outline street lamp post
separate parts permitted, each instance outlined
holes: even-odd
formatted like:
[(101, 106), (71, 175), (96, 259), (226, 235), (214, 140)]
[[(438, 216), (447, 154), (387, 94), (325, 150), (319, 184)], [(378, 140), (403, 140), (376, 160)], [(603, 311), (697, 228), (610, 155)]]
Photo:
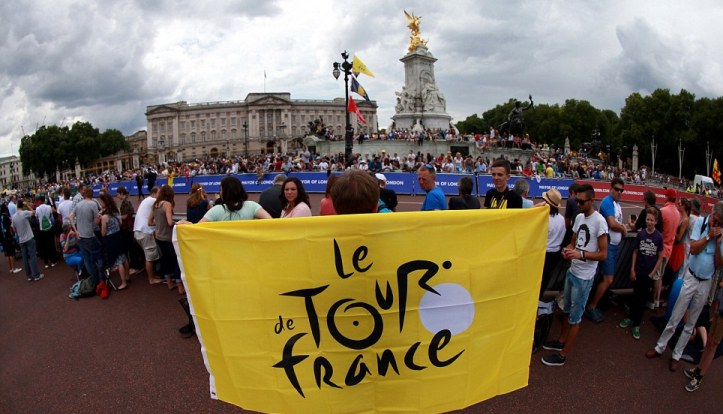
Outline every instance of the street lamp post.
[(658, 147), (655, 143), (654, 135), (651, 141), (651, 148), (652, 162), (652, 166), (651, 177), (654, 176), (655, 170), (655, 162), (657, 153), (657, 149)]
[(244, 121), (242, 125), (242, 126), (244, 130), (244, 146), (245, 156), (248, 156), (249, 151), (248, 132), (248, 125), (246, 121)]
[(709, 147), (709, 143), (707, 140), (706, 145), (706, 176), (711, 176), (710, 171), (710, 167), (713, 155)]
[(682, 145), (682, 141), (683, 140), (679, 139), (678, 153), (679, 157), (679, 180), (683, 179), (682, 178), (682, 166), (684, 157), (685, 149)]
[(349, 103), (349, 87), (348, 89), (349, 75), (351, 74), (352, 64), (348, 61), (349, 55), (345, 50), (340, 56), (345, 60), (341, 63), (337, 62), (333, 62), (333, 75), (337, 81), (342, 71), (344, 72), (345, 92), (345, 118), (346, 122), (345, 129), (345, 158), (347, 167), (351, 166), (352, 162), (353, 136), (353, 130), (351, 124), (349, 110), (348, 111)]

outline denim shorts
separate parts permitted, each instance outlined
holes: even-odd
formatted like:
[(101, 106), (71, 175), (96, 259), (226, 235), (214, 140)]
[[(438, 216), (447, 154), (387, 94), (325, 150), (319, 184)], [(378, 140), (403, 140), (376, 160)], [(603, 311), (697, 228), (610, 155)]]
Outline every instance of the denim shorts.
[(586, 280), (581, 279), (574, 275), (568, 269), (566, 276), (564, 291), (564, 297), (563, 312), (569, 314), (568, 318), (571, 325), (580, 324), (590, 292), (593, 285), (594, 279)]
[(602, 275), (606, 276), (615, 275), (615, 265), (617, 260), (619, 245), (608, 244), (607, 257), (605, 261), (600, 263), (601, 273)]

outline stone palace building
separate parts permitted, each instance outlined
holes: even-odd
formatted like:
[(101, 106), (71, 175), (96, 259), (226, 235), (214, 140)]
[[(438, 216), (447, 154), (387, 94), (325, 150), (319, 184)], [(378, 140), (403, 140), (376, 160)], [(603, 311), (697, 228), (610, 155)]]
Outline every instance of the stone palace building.
[[(189, 104), (185, 101), (148, 106), (146, 113), (147, 123), (146, 150), (144, 154), (138, 154), (139, 163), (181, 161), (204, 157), (219, 157), (247, 153), (285, 152), (298, 147), (309, 132), (309, 123), (319, 119), (342, 140), (345, 122), (345, 101), (342, 97), (331, 100), (314, 100), (292, 99), (290, 92), (278, 93), (249, 93), (244, 101), (230, 101)], [(378, 130), (377, 107), (376, 102), (359, 99), (356, 103), (368, 123), (355, 128), (356, 133), (373, 133)], [(352, 122), (357, 117), (352, 113)]]

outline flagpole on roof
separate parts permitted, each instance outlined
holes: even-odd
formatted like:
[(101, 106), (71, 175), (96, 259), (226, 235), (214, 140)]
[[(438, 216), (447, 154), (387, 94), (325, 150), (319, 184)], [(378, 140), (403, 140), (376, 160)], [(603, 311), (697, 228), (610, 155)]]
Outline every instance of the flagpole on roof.
[(267, 76), (266, 74), (266, 70), (264, 68), (264, 93), (266, 93), (266, 80)]

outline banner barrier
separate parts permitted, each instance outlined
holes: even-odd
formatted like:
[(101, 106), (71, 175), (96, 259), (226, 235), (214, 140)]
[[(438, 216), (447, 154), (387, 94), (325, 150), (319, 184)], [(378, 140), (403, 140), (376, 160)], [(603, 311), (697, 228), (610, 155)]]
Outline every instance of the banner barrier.
[[(656, 196), (656, 204), (661, 206), (665, 204), (666, 200), (665, 192), (667, 191), (665, 188), (651, 187), (626, 183), (624, 192), (621, 197), (621, 201), (639, 203), (643, 203), (643, 193), (648, 190), (652, 191)], [(682, 191), (676, 190), (676, 198), (688, 198), (686, 199), (698, 198), (701, 204), (701, 210), (704, 212), (711, 212), (713, 207), (719, 200), (711, 197), (707, 197), (703, 195), (689, 193)], [(609, 195), (611, 188), (610, 181), (602, 181), (580, 180), (577, 183), (584, 184), (591, 184), (595, 190), (595, 199), (600, 200)]]
[[(210, 383), (210, 396), (253, 411), (309, 413), (332, 412), (446, 412), (460, 409), (528, 385), (533, 334), (548, 225), (548, 209), (476, 210), (306, 217), (284, 220), (255, 220), (175, 226), (174, 242)], [(487, 234), (502, 248), (480, 250), (476, 241)], [(421, 249), (413, 240), (446, 240)]]
[[(490, 174), (437, 174), (436, 179), (437, 186), (448, 196), (458, 195), (458, 180), (464, 176), (469, 176), (476, 182), (472, 195), (484, 196), (488, 190), (495, 187)], [(402, 195), (425, 195), (424, 191), (419, 187), (416, 173), (393, 172), (384, 174), (387, 179), (387, 187)], [(173, 187), (176, 194), (188, 194), (193, 183), (200, 183), (209, 194), (219, 193), (220, 189), (220, 181), (226, 175), (205, 175), (187, 178), (177, 177), (173, 179)], [(536, 177), (527, 179), (530, 188), (529, 198), (540, 198), (542, 194), (552, 188), (558, 189), (564, 199), (569, 196), (568, 189), (575, 180), (569, 179), (554, 179)], [(308, 193), (325, 193), (328, 174), (316, 172), (300, 172), (287, 174), (299, 178)], [(643, 199), (643, 191), (650, 190), (655, 193), (658, 204), (665, 204), (665, 189), (640, 185), (626, 184), (621, 201), (640, 203)], [(273, 179), (279, 173), (268, 173), (263, 175), (260, 181), (257, 174), (236, 174), (248, 193), (260, 192), (273, 184)], [(610, 193), (610, 181), (577, 180), (581, 184), (591, 184), (595, 190), (596, 199), (600, 200)], [(676, 190), (679, 197), (700, 199), (703, 212), (710, 212), (718, 199)], [(135, 181), (110, 182), (109, 187), (110, 195), (115, 195), (118, 187), (123, 184), (129, 192), (134, 197), (138, 192)], [(514, 188), (514, 182), (524, 177), (512, 176), (508, 182), (510, 188)], [(168, 180), (161, 177), (155, 183), (159, 186), (166, 184)], [(97, 196), (102, 186), (97, 184), (94, 188), (94, 195)], [(148, 194), (147, 184), (144, 180), (143, 194)]]
[[(450, 196), (458, 194), (457, 186), (460, 178), (466, 175), (471, 177), (476, 182), (472, 195), (484, 196), (488, 190), (494, 187), (491, 175), (457, 174), (437, 174), (436, 182), (445, 194)], [(218, 193), (220, 189), (220, 181), (226, 175), (205, 175), (193, 177), (174, 177), (173, 182), (173, 187), (176, 194), (188, 194), (193, 183), (200, 183), (208, 194)], [(424, 191), (419, 187), (416, 173), (392, 172), (384, 174), (387, 180), (387, 188), (394, 190), (397, 194), (410, 195), (425, 195)], [(552, 188), (557, 188), (565, 199), (568, 194), (568, 188), (574, 180), (568, 179), (559, 179), (533, 178), (527, 180), (530, 186), (529, 197), (541, 198), (542, 193)], [(264, 174), (259, 181), (258, 174), (236, 174), (248, 193), (260, 192), (273, 184), (273, 179), (279, 173), (272, 173)], [(299, 178), (308, 193), (325, 193), (327, 174), (315, 172), (287, 174)], [(132, 197), (138, 195), (138, 190), (135, 181), (111, 182), (108, 187), (111, 195), (115, 195), (119, 186), (124, 185)], [(159, 177), (156, 182), (157, 186), (166, 185), (168, 178)], [(522, 177), (512, 176), (508, 183), (512, 189), (514, 182)], [(97, 196), (102, 186), (96, 185), (93, 193)], [(148, 195), (147, 181), (144, 181), (143, 193)]]

